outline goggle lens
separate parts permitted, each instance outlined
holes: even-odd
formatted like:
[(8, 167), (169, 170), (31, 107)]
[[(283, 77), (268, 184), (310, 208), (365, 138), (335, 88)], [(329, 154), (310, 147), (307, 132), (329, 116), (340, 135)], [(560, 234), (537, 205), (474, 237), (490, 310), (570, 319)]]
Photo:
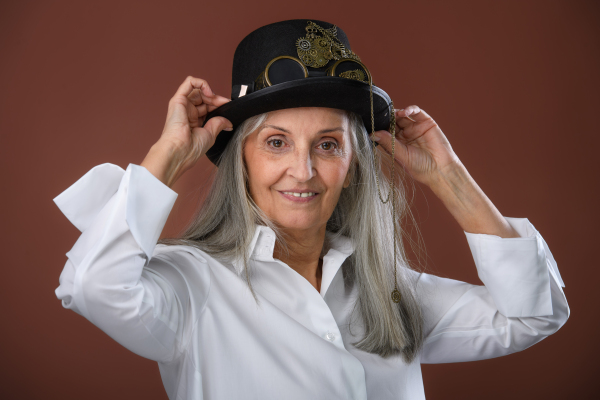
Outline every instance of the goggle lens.
[(365, 83), (370, 83), (370, 75), (367, 69), (362, 64), (355, 61), (346, 59), (338, 61), (332, 68), (330, 75), (334, 76), (339, 77), (361, 81)]
[(271, 85), (273, 85), (295, 80), (302, 79), (308, 76), (306, 68), (297, 60), (290, 58), (279, 58), (272, 61), (266, 70), (266, 75)]

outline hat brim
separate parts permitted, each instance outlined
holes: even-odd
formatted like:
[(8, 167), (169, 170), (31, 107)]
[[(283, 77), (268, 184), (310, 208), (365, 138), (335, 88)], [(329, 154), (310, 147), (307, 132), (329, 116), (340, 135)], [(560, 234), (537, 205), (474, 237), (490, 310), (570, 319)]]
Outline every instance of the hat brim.
[[(227, 103), (207, 114), (205, 123), (211, 118), (218, 116), (227, 118), (233, 125), (234, 129), (247, 119), (266, 112), (284, 109), (302, 107), (323, 107), (341, 109), (351, 111), (361, 116), (367, 130), (371, 131), (370, 85), (362, 82), (350, 79), (337, 77), (312, 77), (278, 84), (268, 87), (238, 98)], [(390, 121), (389, 108), (391, 100), (385, 91), (373, 85), (373, 103), (375, 130), (388, 130)], [(210, 161), (217, 165), (220, 157), (233, 135), (233, 131), (222, 131), (217, 135), (214, 145), (208, 150), (206, 154)]]

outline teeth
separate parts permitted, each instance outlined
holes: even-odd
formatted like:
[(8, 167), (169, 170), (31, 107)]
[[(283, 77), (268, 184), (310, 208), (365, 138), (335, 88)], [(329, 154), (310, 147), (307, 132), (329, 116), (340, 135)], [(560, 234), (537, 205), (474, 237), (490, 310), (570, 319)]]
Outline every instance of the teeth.
[(283, 193), (288, 195), (292, 195), (295, 197), (306, 197), (313, 196), (316, 194), (313, 192), (298, 193), (296, 192), (283, 192)]

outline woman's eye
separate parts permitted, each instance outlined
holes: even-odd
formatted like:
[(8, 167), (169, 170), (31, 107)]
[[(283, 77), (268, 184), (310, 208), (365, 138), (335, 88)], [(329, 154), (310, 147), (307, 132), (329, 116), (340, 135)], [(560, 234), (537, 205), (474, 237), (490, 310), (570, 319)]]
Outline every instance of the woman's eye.
[(325, 142), (320, 145), (322, 149), (328, 151), (328, 150), (332, 150), (336, 145), (335, 143), (331, 142)]
[(279, 139), (273, 139), (269, 141), (268, 142), (274, 147), (279, 148), (283, 146), (283, 141)]

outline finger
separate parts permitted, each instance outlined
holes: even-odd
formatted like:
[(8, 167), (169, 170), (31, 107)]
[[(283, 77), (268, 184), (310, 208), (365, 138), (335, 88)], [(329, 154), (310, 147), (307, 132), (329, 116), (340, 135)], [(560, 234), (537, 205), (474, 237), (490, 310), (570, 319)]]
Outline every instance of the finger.
[(200, 89), (193, 89), (191, 93), (187, 96), (190, 103), (191, 103), (196, 106), (202, 104), (203, 102), (202, 95)]
[(209, 111), (208, 110), (208, 105), (206, 104), (202, 104), (198, 106), (196, 106), (197, 111), (198, 109), (198, 114), (200, 117), (204, 117)]
[(212, 97), (208, 98), (203, 96), (203, 102), (209, 105), (208, 111), (212, 111), (214, 109), (219, 107), (231, 101), (231, 99), (219, 95), (215, 95)]
[(198, 118), (199, 126), (203, 126), (206, 116), (208, 112), (207, 110), (208, 106), (207, 104), (203, 104), (201, 105), (196, 107), (196, 108), (198, 111)]
[[(405, 109), (395, 109), (395, 116), (396, 124), (399, 129), (402, 129), (410, 127), (417, 122), (414, 118), (414, 114), (416, 110), (413, 108), (417, 106), (410, 106)], [(420, 108), (419, 111), (420, 113)]]
[(222, 96), (217, 95), (211, 96), (213, 97), (208, 97), (203, 94), (201, 96), (201, 102), (194, 104), (198, 106), (204, 104), (208, 105), (208, 110), (209, 112), (223, 105), (231, 100)]
[(204, 103), (208, 104), (212, 104), (217, 107), (222, 105), (232, 100), (225, 97), (218, 95), (207, 96), (202, 93), (200, 89), (195, 89), (187, 96), (189, 101), (196, 106), (200, 105)]
[(215, 104), (201, 104), (197, 106), (195, 107), (197, 108), (199, 117), (202, 119), (210, 112), (216, 109), (222, 105), (230, 101), (232, 100), (230, 100), (225, 98), (221, 98), (225, 100), (221, 101), (217, 101), (213, 102)]
[(190, 101), (187, 102), (187, 111), (190, 124), (195, 124), (194, 126), (200, 125), (204, 122), (204, 118), (206, 114), (212, 111), (231, 100), (226, 98), (222, 96), (215, 95), (215, 98), (210, 99), (208, 103), (203, 103), (201, 99), (200, 105), (195, 105), (194, 102)]
[(395, 110), (396, 125), (397, 125), (399, 129), (402, 129), (407, 128), (412, 125), (415, 121), (413, 119), (405, 117), (403, 114), (404, 114), (405, 109), (401, 109), (399, 110)]
[[(388, 154), (392, 154), (392, 137), (390, 133), (384, 130), (375, 132), (372, 136), (372, 140), (379, 144), (378, 148), (383, 148)], [(394, 159), (404, 165), (408, 157), (408, 149), (406, 145), (395, 138), (394, 143)]]
[[(215, 96), (205, 80), (195, 78), (190, 76), (181, 84), (176, 93), (169, 101), (169, 110), (168, 115), (172, 114), (177, 107), (182, 106), (187, 110), (189, 110), (189, 104), (206, 102), (207, 98), (209, 103), (212, 103), (212, 98)], [(190, 97), (194, 99), (194, 102), (190, 101)], [(191, 93), (195, 91), (195, 95)], [(199, 95), (201, 99), (197, 99)], [(194, 85), (198, 86), (200, 87), (194, 87)]]
[(406, 109), (401, 109), (396, 111), (397, 122), (400, 122), (397, 120), (404, 120), (403, 124), (405, 124), (407, 119), (411, 121), (411, 122), (416, 123), (427, 121), (432, 119), (426, 112), (416, 105), (412, 105), (405, 108)]
[(223, 130), (232, 130), (233, 127), (230, 121), (223, 117), (213, 117), (204, 125), (204, 129), (210, 132), (213, 139)]
[[(201, 127), (204, 122), (205, 117), (208, 113), (212, 111), (231, 100), (222, 96), (215, 95), (215, 97), (209, 101), (212, 104), (203, 103), (202, 98), (199, 94), (200, 98), (200, 102), (190, 100), (187, 105), (190, 105), (196, 109), (195, 114), (193, 121), (190, 117), (190, 123), (194, 122), (199, 124)], [(188, 107), (188, 115), (191, 115), (189, 106)]]
[(212, 90), (206, 81), (202, 79), (193, 77), (192, 76), (188, 76), (178, 89), (175, 95), (187, 96), (195, 89), (199, 89), (202, 94), (208, 97), (215, 96)]
[(200, 123), (199, 118), (199, 112), (196, 106), (195, 106), (189, 102), (187, 104), (187, 111), (188, 121), (189, 123), (191, 128), (197, 127)]

